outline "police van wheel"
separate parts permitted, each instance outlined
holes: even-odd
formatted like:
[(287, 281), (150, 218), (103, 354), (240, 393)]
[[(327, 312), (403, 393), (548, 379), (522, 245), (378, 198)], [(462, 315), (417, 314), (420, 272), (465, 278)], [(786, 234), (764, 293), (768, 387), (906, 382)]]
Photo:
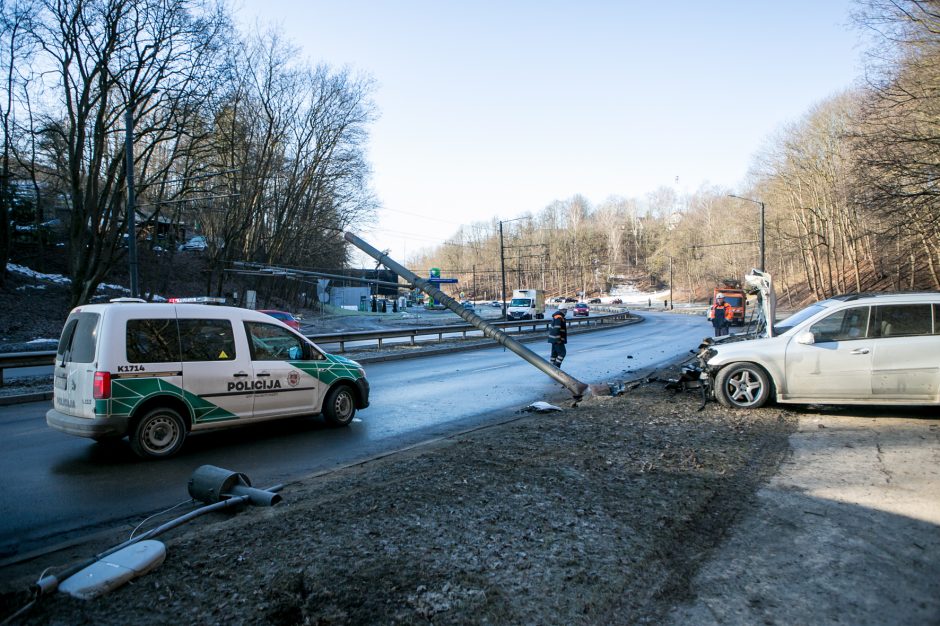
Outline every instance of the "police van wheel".
[(175, 410), (167, 408), (156, 408), (143, 416), (137, 423), (129, 439), (133, 451), (139, 456), (146, 458), (165, 458), (173, 455), (181, 448), (186, 437), (186, 428), (183, 419)]
[(340, 386), (332, 389), (328, 394), (325, 400), (322, 411), (325, 419), (330, 425), (337, 426), (346, 426), (351, 422), (355, 414), (355, 399), (353, 393), (348, 387)]

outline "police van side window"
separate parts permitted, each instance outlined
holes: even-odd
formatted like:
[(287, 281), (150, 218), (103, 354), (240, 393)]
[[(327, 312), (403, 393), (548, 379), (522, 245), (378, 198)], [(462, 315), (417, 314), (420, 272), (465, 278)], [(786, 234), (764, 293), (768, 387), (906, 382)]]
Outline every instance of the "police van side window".
[(245, 326), (252, 352), (252, 361), (264, 361), (279, 360), (283, 361), (300, 359), (304, 358), (303, 341), (293, 333), (278, 326), (257, 322), (245, 322)]
[(57, 350), (57, 358), (63, 362), (82, 363), (94, 363), (97, 335), (97, 327), (100, 316), (96, 313), (78, 313), (69, 318), (62, 333)]
[(235, 339), (231, 322), (226, 319), (178, 319), (182, 358), (183, 362), (201, 361), (227, 361), (236, 359)]
[(127, 321), (126, 330), (126, 358), (129, 363), (146, 363), (179, 362), (181, 353), (178, 329), (176, 319), (132, 319)]

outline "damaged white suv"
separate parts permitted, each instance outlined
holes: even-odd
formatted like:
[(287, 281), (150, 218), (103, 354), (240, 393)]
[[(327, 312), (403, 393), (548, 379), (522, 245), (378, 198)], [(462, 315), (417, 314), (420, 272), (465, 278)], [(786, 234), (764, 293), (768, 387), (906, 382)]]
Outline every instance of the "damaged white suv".
[[(761, 407), (772, 398), (781, 403), (824, 404), (940, 405), (940, 292), (912, 293), (848, 294), (818, 302), (775, 324), (767, 325), (762, 338), (740, 341), (719, 341), (703, 346), (699, 356), (703, 371), (701, 377), (710, 379), (716, 399), (725, 406), (739, 408)], [(773, 319), (772, 296), (766, 318)]]

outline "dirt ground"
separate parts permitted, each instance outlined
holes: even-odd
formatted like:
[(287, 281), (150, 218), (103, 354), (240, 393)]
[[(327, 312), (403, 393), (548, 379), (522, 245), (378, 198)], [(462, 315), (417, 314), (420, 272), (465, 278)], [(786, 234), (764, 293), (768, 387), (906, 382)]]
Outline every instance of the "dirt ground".
[[(691, 577), (732, 526), (755, 502), (755, 493), (788, 454), (787, 437), (796, 429), (795, 417), (780, 409), (748, 413), (730, 412), (712, 404), (699, 413), (697, 396), (671, 393), (659, 382), (644, 385), (618, 398), (599, 398), (552, 413), (507, 415), (503, 425), (486, 428), (286, 486), (282, 492), (284, 502), (272, 508), (250, 508), (234, 515), (214, 514), (212, 520), (174, 531), (163, 537), (169, 552), (161, 568), (95, 601), (80, 601), (59, 593), (42, 600), (24, 621), (31, 624), (167, 624), (184, 616), (192, 624), (523, 623), (659, 623), (673, 606), (689, 597)], [(6, 587), (0, 614), (7, 614), (28, 600), (27, 593)]]

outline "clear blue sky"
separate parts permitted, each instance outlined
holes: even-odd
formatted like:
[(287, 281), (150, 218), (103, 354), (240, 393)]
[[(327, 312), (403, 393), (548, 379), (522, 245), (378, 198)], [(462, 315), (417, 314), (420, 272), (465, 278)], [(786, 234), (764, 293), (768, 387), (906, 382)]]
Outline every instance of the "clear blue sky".
[(746, 0), (596, 1), (302, 0), (242, 0), (241, 21), (276, 25), (301, 48), (309, 61), (366, 73), (376, 80), (374, 99), (381, 117), (372, 127), (368, 151), (375, 191), (382, 204), (376, 227), (359, 234), (400, 261), (418, 249), (442, 242), (462, 224), (538, 211), (554, 201), (581, 194), (596, 205), (612, 195), (641, 197), (661, 186), (678, 186), (683, 193), (706, 183), (736, 187), (743, 182), (754, 155), (781, 125), (799, 120), (816, 103), (853, 85), (861, 75), (859, 34), (848, 25), (852, 0)]

